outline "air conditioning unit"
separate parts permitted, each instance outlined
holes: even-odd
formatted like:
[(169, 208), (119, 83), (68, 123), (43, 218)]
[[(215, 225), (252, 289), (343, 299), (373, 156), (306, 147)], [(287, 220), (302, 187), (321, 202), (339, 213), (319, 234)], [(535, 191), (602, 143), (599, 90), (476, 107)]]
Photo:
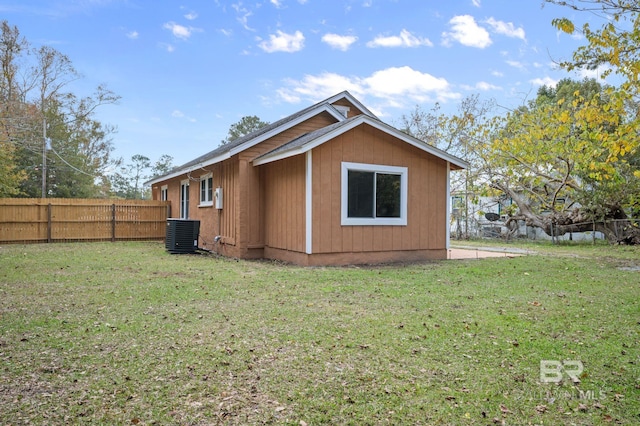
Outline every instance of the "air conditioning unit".
[(194, 253), (198, 248), (198, 240), (200, 224), (200, 220), (168, 219), (167, 222), (165, 245), (167, 251), (173, 254)]

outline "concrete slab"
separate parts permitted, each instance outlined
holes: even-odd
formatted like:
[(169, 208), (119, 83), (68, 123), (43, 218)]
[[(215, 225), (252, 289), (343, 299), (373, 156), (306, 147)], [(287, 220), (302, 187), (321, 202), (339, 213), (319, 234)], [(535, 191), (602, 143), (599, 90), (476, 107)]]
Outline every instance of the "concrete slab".
[(527, 254), (525, 250), (510, 248), (484, 248), (462, 247), (453, 247), (448, 250), (448, 259), (454, 260), (463, 259), (478, 259), (500, 257), (515, 257)]

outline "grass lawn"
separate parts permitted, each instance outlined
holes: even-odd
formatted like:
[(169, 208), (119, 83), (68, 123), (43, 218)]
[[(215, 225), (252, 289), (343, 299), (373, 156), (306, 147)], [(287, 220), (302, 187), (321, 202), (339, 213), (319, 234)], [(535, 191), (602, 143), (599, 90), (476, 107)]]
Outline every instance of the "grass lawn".
[[(265, 424), (317, 425), (322, 424), (467, 424), (471, 425), (514, 424), (639, 424), (640, 420), (640, 273), (640, 248), (598, 245), (526, 246), (537, 253), (530, 256), (369, 267), (305, 268), (269, 262), (246, 262), (201, 255), (169, 255), (161, 243), (90, 243), (86, 244), (10, 245), (0, 247), (0, 424), (158, 424), (162, 425)], [(550, 371), (553, 366), (564, 365), (566, 370)], [(541, 381), (541, 361), (547, 374)]]

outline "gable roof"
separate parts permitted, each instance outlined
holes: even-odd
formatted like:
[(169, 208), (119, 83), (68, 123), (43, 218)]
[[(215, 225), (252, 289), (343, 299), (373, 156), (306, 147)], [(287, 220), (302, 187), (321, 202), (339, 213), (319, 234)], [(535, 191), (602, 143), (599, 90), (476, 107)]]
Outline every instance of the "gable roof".
[(378, 119), (375, 115), (346, 90), (333, 96), (259, 129), (245, 136), (238, 138), (188, 162), (175, 168), (169, 173), (151, 179), (146, 184), (150, 185), (179, 176), (194, 170), (220, 162), (231, 157), (236, 154), (252, 147), (322, 112), (326, 112), (333, 116), (338, 122), (347, 120), (341, 112), (331, 104), (340, 100), (345, 99), (357, 108), (365, 115)]
[(358, 115), (303, 135), (267, 153), (260, 156), (253, 160), (253, 165), (261, 165), (293, 156), (302, 154), (362, 124), (366, 124), (393, 136), (409, 144), (437, 157), (449, 162), (454, 170), (468, 168), (469, 164), (463, 160), (407, 134), (375, 118), (365, 115)]

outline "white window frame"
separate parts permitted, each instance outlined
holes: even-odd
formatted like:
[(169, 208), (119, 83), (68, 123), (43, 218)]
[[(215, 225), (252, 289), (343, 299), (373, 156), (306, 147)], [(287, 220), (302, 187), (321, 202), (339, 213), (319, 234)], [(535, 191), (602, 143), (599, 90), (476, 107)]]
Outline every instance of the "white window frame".
[[(408, 167), (390, 166), (347, 162), (342, 162), (341, 173), (341, 225), (346, 226), (361, 226), (366, 225), (385, 226), (407, 226), (408, 184)], [(400, 198), (400, 217), (396, 218), (352, 218), (348, 217), (348, 172), (351, 171), (359, 171), (400, 175), (401, 179)]]
[[(213, 206), (213, 184), (212, 173), (200, 176), (199, 195), (199, 201), (200, 199), (199, 207), (204, 207)], [(203, 191), (202, 193), (203, 187), (203, 183), (205, 187), (205, 199), (203, 199)], [(206, 199), (209, 192), (211, 195), (211, 199)], [(209, 179), (211, 179), (211, 183), (209, 187)]]
[(168, 185), (162, 185), (160, 191), (160, 200), (163, 201), (167, 201), (168, 199)]

